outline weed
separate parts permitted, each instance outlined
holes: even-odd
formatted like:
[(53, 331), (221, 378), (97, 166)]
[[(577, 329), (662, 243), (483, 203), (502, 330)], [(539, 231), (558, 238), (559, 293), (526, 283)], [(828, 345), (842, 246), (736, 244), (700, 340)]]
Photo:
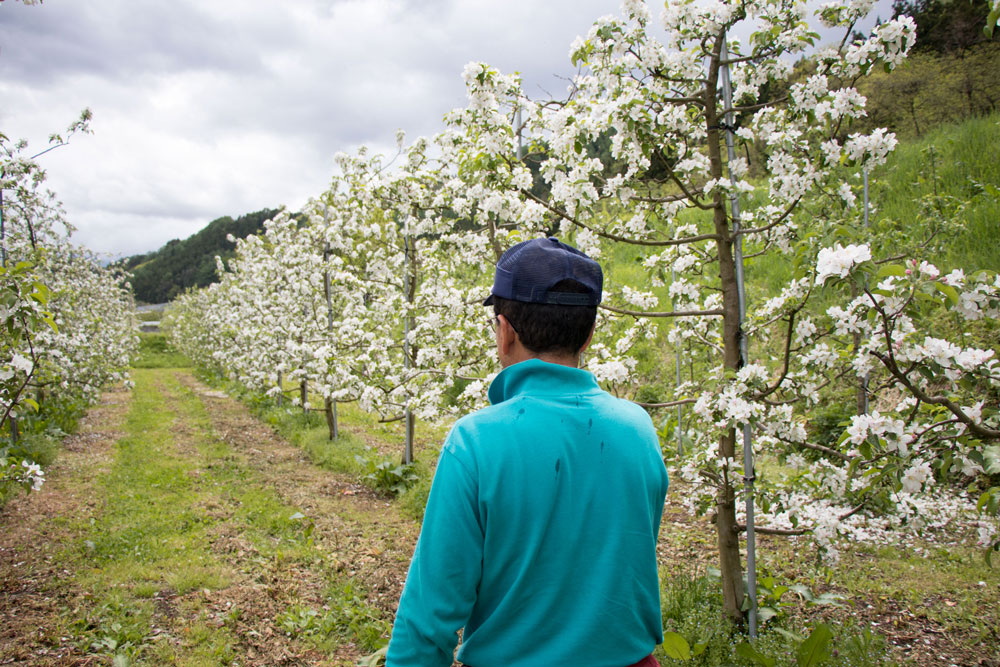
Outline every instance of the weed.
[(176, 351), (170, 345), (165, 334), (152, 332), (140, 332), (139, 356), (131, 363), (133, 368), (153, 369), (158, 368), (180, 368), (189, 367), (193, 364), (186, 356)]
[(76, 638), (78, 643), (85, 651), (114, 656), (121, 655), (131, 658), (137, 657), (145, 644), (149, 641), (150, 620), (152, 615), (151, 608), (148, 603), (129, 602), (118, 594), (112, 594), (106, 601), (95, 608), (83, 618), (75, 621), (70, 625), (70, 631)]
[(412, 464), (397, 463), (387, 458), (377, 458), (373, 449), (368, 456), (356, 455), (356, 460), (362, 468), (361, 482), (378, 493), (398, 496), (419, 480), (418, 476), (414, 473)]
[[(418, 480), (411, 485), (407, 490), (400, 495), (398, 500), (400, 511), (405, 515), (417, 521), (422, 521), (431, 486), (431, 474), (418, 472)], [(416, 465), (419, 470), (419, 461)]]
[(391, 624), (383, 618), (380, 612), (366, 603), (355, 591), (351, 583), (347, 582), (332, 589), (327, 604), (320, 610), (296, 604), (275, 618), (279, 626), (290, 637), (303, 638), (323, 647), (331, 640), (346, 639), (354, 642), (364, 651), (373, 651), (384, 645), (391, 629)]
[[(794, 625), (793, 620), (783, 613), (760, 630), (759, 637), (751, 642), (738, 628), (723, 619), (721, 594), (717, 576), (710, 573), (694, 578), (679, 576), (665, 578), (661, 598), (665, 635), (665, 642), (657, 652), (662, 654), (661, 662), (664, 666), (683, 663), (691, 663), (700, 665), (745, 664), (767, 667), (786, 664), (809, 665), (826, 664), (860, 666), (884, 664), (887, 654), (887, 645), (883, 638), (866, 627), (859, 629), (853, 626), (837, 627), (820, 623), (805, 631)], [(796, 593), (810, 604), (832, 605), (838, 603), (834, 596), (813, 595), (807, 588), (800, 586), (781, 586), (766, 577), (762, 589), (766, 601), (773, 607), (784, 608), (783, 596), (788, 593)], [(776, 624), (779, 617), (788, 628)]]

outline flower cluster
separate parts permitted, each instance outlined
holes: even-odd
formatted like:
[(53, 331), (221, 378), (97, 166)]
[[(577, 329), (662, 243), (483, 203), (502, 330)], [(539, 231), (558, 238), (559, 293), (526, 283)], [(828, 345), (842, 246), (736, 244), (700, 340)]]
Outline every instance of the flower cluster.
[[(942, 460), (956, 461), (964, 474), (976, 474), (980, 450), (972, 435), (996, 430), (996, 409), (961, 390), (962, 381), (994, 383), (998, 372), (989, 350), (958, 344), (924, 330), (917, 310), (930, 298), (968, 321), (998, 316), (1000, 280), (991, 274), (942, 273), (927, 262), (898, 267), (875, 262), (886, 253), (877, 238), (858, 243), (816, 210), (854, 215), (855, 187), (836, 171), (844, 165), (867, 169), (883, 163), (897, 142), (889, 131), (852, 132), (867, 103), (852, 82), (877, 66), (895, 67), (913, 44), (913, 22), (904, 16), (881, 25), (867, 38), (822, 51), (815, 72), (778, 100), (761, 92), (787, 75), (792, 59), (816, 39), (805, 2), (670, 2), (655, 29), (645, 2), (626, 0), (621, 16), (605, 16), (571, 46), (570, 58), (579, 68), (568, 99), (534, 103), (525, 95), (519, 78), (475, 62), (463, 70), (469, 104), (446, 115), (444, 131), (405, 150), (404, 165), (393, 170), (368, 153), (339, 157), (332, 187), (310, 206), (305, 223), (274, 220), (262, 240), (241, 242), (219, 285), (183, 298), (175, 310), (176, 329), (200, 357), (255, 386), (281, 392), (279, 374), (303, 382), (331, 400), (355, 400), (389, 418), (409, 409), (428, 419), (479, 405), (494, 365), (481, 304), (489, 286), (489, 266), (514, 242), (554, 232), (595, 257), (614, 258), (595, 337), (584, 364), (610, 391), (633, 397), (640, 385), (663, 387), (662, 350), (697, 357), (698, 371), (671, 398), (694, 403), (685, 426), (686, 454), (677, 471), (691, 483), (690, 505), (717, 513), (719, 531), (736, 529), (736, 510), (716, 501), (739, 474), (736, 429), (753, 427), (755, 454), (814, 461), (806, 470), (780, 479), (760, 479), (773, 525), (809, 530), (830, 557), (838, 538), (883, 539), (886, 532), (939, 522), (921, 510), (970, 516), (966, 500), (943, 490)], [(776, 296), (739, 295), (736, 246), (792, 269)], [(816, 407), (853, 384), (877, 409), (855, 415), (840, 439), (813, 419)], [(818, 20), (848, 31), (873, 6), (869, 0), (824, 4)], [(763, 156), (767, 182), (752, 183), (745, 153)], [(723, 89), (723, 45), (734, 89), (731, 102)], [(884, 519), (862, 501), (877, 497)], [(739, 221), (731, 212), (733, 199), (741, 202)], [(726, 138), (739, 145), (730, 159)], [(809, 299), (822, 292), (822, 309)], [(864, 470), (861, 482), (847, 472)]]
[[(126, 275), (86, 249), (73, 245), (66, 236), (72, 232), (53, 193), (44, 189), (45, 173), (35, 161), (23, 156), (27, 142), (11, 143), (0, 133), (0, 168), (4, 227), (0, 284), (0, 323), (5, 334), (0, 339), (0, 432), (4, 445), (0, 447), (0, 485), (15, 483), (37, 491), (45, 477), (38, 464), (17, 458), (18, 445), (6, 446), (15, 434), (14, 421), (23, 420), (22, 429), (41, 413), (37, 428), (46, 428), (46, 413), (75, 410), (96, 400), (103, 385), (126, 380), (128, 367), (139, 346), (133, 300)], [(70, 134), (86, 130), (90, 111), (70, 127)], [(60, 135), (53, 135), (54, 146), (66, 143)]]

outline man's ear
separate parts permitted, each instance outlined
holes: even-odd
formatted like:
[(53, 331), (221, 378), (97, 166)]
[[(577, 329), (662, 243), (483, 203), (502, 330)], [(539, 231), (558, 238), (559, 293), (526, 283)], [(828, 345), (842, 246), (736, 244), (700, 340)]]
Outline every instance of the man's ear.
[(578, 352), (578, 355), (582, 355), (582, 354), (589, 346), (591, 342), (596, 329), (596, 320), (590, 331), (586, 340), (583, 345)]
[(510, 354), (517, 339), (518, 334), (504, 315), (497, 315), (497, 329), (498, 337), (497, 339), (499, 351), (502, 355), (506, 356)]

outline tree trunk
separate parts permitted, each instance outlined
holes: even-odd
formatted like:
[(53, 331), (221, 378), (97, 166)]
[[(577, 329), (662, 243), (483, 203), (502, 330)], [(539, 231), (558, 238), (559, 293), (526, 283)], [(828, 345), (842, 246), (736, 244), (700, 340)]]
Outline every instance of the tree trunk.
[[(718, 492), (715, 518), (723, 593), (724, 615), (737, 624), (742, 624), (744, 619), (743, 604), (745, 595), (740, 550), (734, 486), (730, 478), (731, 471), (724, 470), (723, 483)], [(723, 323), (724, 367), (736, 371), (741, 364), (738, 285), (733, 250), (733, 239), (723, 193), (715, 191), (713, 216), (715, 231), (719, 236), (718, 249), (720, 284), (723, 296)], [(721, 45), (726, 33), (720, 31), (709, 67), (705, 101), (705, 116), (708, 134), (707, 141), (712, 179), (723, 178), (724, 163), (721, 148), (720, 124), (722, 116), (717, 107)], [(736, 432), (730, 429), (720, 436), (719, 454), (722, 459), (735, 460)]]
[(336, 404), (331, 398), (325, 398), (325, 415), (329, 433), (329, 440), (335, 440), (338, 436), (338, 429), (336, 409)]
[(277, 405), (280, 409), (281, 405), (282, 407), (284, 391), (283, 386), (283, 373), (279, 370), (277, 374), (277, 386), (279, 389), (277, 396)]

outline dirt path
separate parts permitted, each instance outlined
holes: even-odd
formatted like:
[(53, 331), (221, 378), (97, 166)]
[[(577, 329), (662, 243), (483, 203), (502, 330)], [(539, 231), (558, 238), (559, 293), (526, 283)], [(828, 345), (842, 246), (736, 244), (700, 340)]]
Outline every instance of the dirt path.
[[(281, 439), (274, 431), (251, 416), (243, 406), (221, 393), (208, 388), (189, 375), (180, 377), (182, 383), (201, 397), (208, 411), (214, 431), (221, 440), (246, 456), (246, 464), (265, 485), (275, 491), (288, 504), (296, 507), (315, 524), (314, 539), (327, 564), (361, 583), (369, 593), (368, 601), (385, 612), (394, 613), (419, 529), (414, 521), (400, 517), (390, 501), (379, 497), (347, 477), (329, 472), (313, 465), (302, 451)], [(227, 533), (228, 527), (220, 529), (219, 548), (242, 549), (239, 536)], [(310, 572), (300, 572), (296, 575), (308, 576)]]
[(65, 607), (78, 604), (83, 592), (73, 586), (60, 584), (72, 575), (60, 555), (72, 538), (61, 524), (59, 518), (73, 515), (89, 519), (95, 514), (97, 504), (93, 490), (93, 481), (107, 470), (114, 442), (119, 438), (131, 395), (122, 388), (103, 393), (101, 401), (81, 420), (78, 432), (66, 438), (60, 456), (47, 470), (47, 481), (41, 490), (28, 496), (15, 497), (0, 512), (0, 664), (89, 664), (87, 660), (68, 660), (68, 651), (58, 643), (54, 644), (49, 632)]
[[(67, 439), (42, 491), (13, 499), (0, 513), (0, 664), (69, 665), (111, 664), (114, 655), (131, 655), (132, 660), (114, 664), (177, 662), (181, 664), (285, 665), (353, 665), (363, 651), (348, 640), (322, 643), (324, 632), (305, 623), (330, 611), (330, 585), (348, 586), (350, 613), (363, 611), (383, 624), (391, 621), (418, 530), (416, 523), (399, 516), (392, 504), (345, 478), (313, 466), (302, 453), (252, 417), (243, 406), (181, 371), (155, 371), (152, 385), (169, 419), (170, 456), (179, 458), (204, 537), (209, 558), (221, 564), (220, 584), (179, 591), (169, 575), (158, 581), (114, 580), (115, 560), (99, 568), (85, 554), (94, 546), (89, 531), (109, 501), (104, 480), (120, 455), (132, 395), (122, 389), (107, 393), (82, 422), (79, 432)], [(277, 497), (282, 508), (295, 508), (313, 527), (306, 548), (277, 529), (256, 539), (246, 527), (248, 519), (287, 525), (288, 509), (277, 519), (248, 512), (242, 489)], [(137, 646), (113, 646), (94, 628), (121, 597), (136, 609), (148, 609), (145, 632)], [(289, 632), (287, 623), (293, 612), (302, 614), (302, 633)], [(194, 396), (203, 408), (206, 419), (190, 418)], [(218, 481), (237, 478), (232, 489)], [(194, 637), (217, 631), (221, 638)], [(217, 644), (214, 657), (204, 647)], [(107, 587), (125, 588), (121, 596)]]
[[(185, 371), (159, 370), (138, 373), (136, 391), (110, 390), (82, 421), (78, 433), (68, 438), (41, 491), (14, 499), (0, 510), (0, 665), (353, 665), (370, 647), (388, 632), (418, 531), (417, 523), (400, 516), (395, 505), (344, 476), (319, 468), (225, 394), (206, 387)], [(994, 665), (998, 654), (995, 631), (996, 599), (989, 595), (996, 574), (973, 570), (986, 581), (968, 581), (968, 566), (943, 551), (921, 577), (895, 587), (891, 581), (922, 562), (901, 560), (879, 592), (851, 591), (837, 583), (864, 574), (874, 583), (889, 554), (855, 556), (855, 573), (843, 573), (815, 589), (848, 595), (846, 607), (819, 610), (819, 617), (836, 626), (872, 627), (885, 637), (894, 657), (918, 665)], [(664, 577), (704, 575), (714, 561), (713, 532), (705, 519), (694, 519), (681, 505), (684, 488), (674, 483), (668, 498), (658, 551)], [(112, 540), (108, 528), (123, 532), (145, 521), (140, 504), (160, 502), (161, 497), (174, 499), (175, 532), (150, 538), (160, 526), (139, 530), (123, 548), (100, 555)], [(804, 569), (791, 543), (763, 537), (759, 545), (778, 581), (794, 582), (816, 577), (816, 571)], [(163, 459), (170, 464), (138, 506), (124, 502), (144, 490), (119, 482), (129, 466), (152, 467)], [(964, 586), (968, 604), (977, 604), (982, 620), (970, 619), (957, 595)], [(953, 620), (931, 620), (928, 609), (956, 609)], [(817, 610), (801, 608), (804, 617), (816, 619)], [(905, 592), (910, 599), (895, 599), (894, 590)], [(930, 584), (947, 575), (953, 583)], [(918, 591), (919, 581), (928, 581), (927, 592)]]

